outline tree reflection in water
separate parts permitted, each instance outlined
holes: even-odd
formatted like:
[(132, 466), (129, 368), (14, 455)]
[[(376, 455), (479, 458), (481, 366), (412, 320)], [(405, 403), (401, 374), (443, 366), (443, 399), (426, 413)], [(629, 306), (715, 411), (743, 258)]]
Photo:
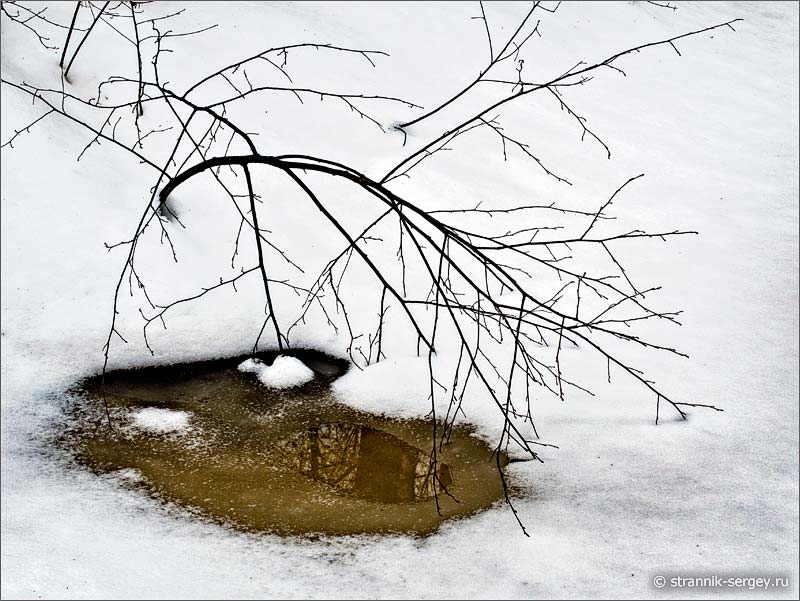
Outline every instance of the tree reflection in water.
[(421, 501), (443, 493), (452, 482), (451, 470), (447, 464), (438, 462), (438, 478), (434, 478), (433, 467), (430, 455), (394, 436), (380, 430), (357, 424), (335, 423), (326, 423), (309, 429), (286, 442), (285, 447), (290, 463), (303, 474), (313, 479), (327, 484), (344, 493), (386, 503), (395, 503)]

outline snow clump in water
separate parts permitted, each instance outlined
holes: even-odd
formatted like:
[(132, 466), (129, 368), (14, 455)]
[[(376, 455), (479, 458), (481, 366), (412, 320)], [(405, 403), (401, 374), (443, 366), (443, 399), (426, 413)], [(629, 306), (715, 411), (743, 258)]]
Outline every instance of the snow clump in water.
[(238, 366), (239, 371), (250, 373), (255, 373), (261, 382), (268, 387), (282, 389), (300, 386), (314, 379), (314, 372), (298, 359), (294, 357), (281, 355), (277, 357), (271, 365), (267, 366), (258, 359), (247, 359)]
[(139, 429), (155, 433), (165, 433), (182, 432), (189, 429), (189, 413), (184, 411), (178, 411), (162, 408), (149, 407), (138, 410), (134, 412), (132, 421), (134, 426)]

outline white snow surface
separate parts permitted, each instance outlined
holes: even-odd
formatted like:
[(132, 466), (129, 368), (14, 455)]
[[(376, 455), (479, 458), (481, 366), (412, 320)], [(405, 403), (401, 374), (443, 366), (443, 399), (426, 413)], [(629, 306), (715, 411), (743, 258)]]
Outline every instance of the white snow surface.
[[(401, 536), (295, 539), (237, 534), (130, 490), (117, 476), (99, 477), (67, 464), (47, 446), (47, 433), (60, 425), (70, 385), (100, 371), (112, 308), (111, 299), (127, 250), (103, 247), (129, 238), (154, 180), (147, 167), (107, 144), (93, 146), (76, 162), (92, 135), (52, 114), (2, 152), (2, 467), (2, 598), (637, 598), (716, 597), (719, 591), (652, 588), (655, 574), (786, 574), (792, 579), (789, 591), (769, 591), (769, 597), (798, 598), (798, 3), (679, 3), (675, 12), (643, 2), (566, 2), (552, 15), (545, 13), (527, 65), (558, 76), (580, 60), (599, 60), (619, 50), (743, 16), (735, 31), (719, 30), (677, 42), (681, 57), (669, 46), (642, 51), (619, 62), (627, 76), (606, 69), (588, 84), (563, 91), (611, 147), (613, 158), (580, 134), (552, 100), (514, 106), (501, 117), (571, 179), (573, 186), (558, 185), (525, 160), (504, 160), (497, 138), (464, 135), (396, 188), (426, 207), (467, 207), (485, 199), (548, 202), (551, 197), (594, 208), (632, 174), (647, 173), (617, 205), (617, 214), (631, 229), (689, 227), (701, 235), (637, 245), (625, 257), (632, 274), (663, 285), (663, 305), (682, 308), (682, 327), (659, 332), (659, 341), (689, 354), (691, 359), (640, 357), (648, 375), (688, 402), (713, 403), (725, 412), (691, 410), (688, 422), (665, 420), (656, 428), (652, 399), (624, 380), (602, 385), (605, 372), (578, 350), (565, 349), (565, 366), (598, 382), (594, 395), (534, 401), (539, 433), (559, 449), (542, 449), (543, 463), (513, 463), (508, 468), (515, 485), (528, 492), (515, 505), (531, 537), (524, 536), (505, 505), (447, 525), (426, 539)], [(160, 3), (159, 11), (185, 10), (184, 30), (220, 25), (201, 35), (171, 38), (160, 67), (177, 90), (210, 71), (273, 46), (310, 41), (386, 51), (373, 68), (361, 57), (289, 56), (290, 64), (317, 69), (307, 81), (331, 89), (402, 96), (430, 109), (474, 78), (487, 59), (485, 32), (475, 3)], [(141, 340), (141, 318), (133, 307), (121, 306), (119, 327), (130, 344), (113, 339), (110, 368), (131, 367), (243, 354), (263, 323), (263, 294), (256, 279), (241, 280), (237, 293), (227, 287), (178, 308), (149, 333), (155, 359)], [(301, 153), (330, 158), (377, 177), (408, 153), (399, 134), (381, 132), (342, 104), (271, 97), (268, 106), (253, 102), (234, 116), (248, 123), (263, 154)], [(174, 228), (178, 265), (155, 237), (140, 250), (163, 300), (200, 289), (229, 267), (238, 217), (223, 212), (198, 178), (170, 199), (189, 229)], [(427, 358), (416, 358), (413, 339), (387, 335), (386, 361), (350, 371), (334, 385), (337, 397), (360, 408), (403, 416), (428, 414)], [(309, 209), (279, 183), (254, 170), (255, 183), (272, 210), (264, 222), (280, 244), (298, 243), (322, 264), (342, 249), (341, 241), (317, 227)], [(133, 50), (117, 33), (101, 24), (80, 53), (69, 84), (88, 97), (109, 74), (135, 74)], [(2, 78), (60, 87), (57, 51), (44, 52), (31, 32), (2, 20)], [(332, 334), (319, 316), (296, 327), (291, 344), (347, 356), (348, 336)], [(2, 85), (2, 142), (42, 113), (29, 99)], [(503, 427), (496, 409), (474, 394), (464, 401), (465, 420), (491, 441)], [(513, 29), (529, 3), (483, 3), (498, 40)], [(477, 101), (466, 101), (410, 132), (410, 145), (453, 124)], [(340, 214), (357, 219), (366, 200), (334, 185), (326, 190)], [(376, 301), (356, 284), (350, 314), (375, 320)], [(282, 321), (291, 321), (299, 301), (293, 291), (277, 289), (273, 300)], [(376, 111), (387, 124), (416, 116), (411, 109), (383, 105)], [(47, 16), (69, 23), (72, 3), (51, 3)], [(457, 361), (457, 352), (444, 343), (435, 361), (445, 367)], [(730, 592), (731, 599), (760, 596), (747, 589)], [(481, 87), (475, 95), (483, 103), (491, 92)], [(242, 247), (242, 266), (255, 250)]]
[(260, 381), (265, 385), (272, 388), (283, 389), (300, 386), (314, 379), (314, 372), (310, 369), (300, 360), (295, 357), (280, 355), (268, 366), (257, 359), (247, 359), (238, 366), (239, 371), (255, 373)]
[(132, 423), (136, 428), (150, 432), (157, 433), (174, 433), (188, 430), (190, 423), (190, 414), (187, 412), (154, 407), (148, 407), (134, 411), (132, 415)]

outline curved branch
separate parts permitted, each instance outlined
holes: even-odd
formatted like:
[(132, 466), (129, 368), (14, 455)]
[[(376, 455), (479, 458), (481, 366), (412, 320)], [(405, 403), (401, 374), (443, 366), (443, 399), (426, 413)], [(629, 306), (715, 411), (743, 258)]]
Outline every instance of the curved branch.
[(428, 151), (434, 146), (498, 108), (518, 98), (543, 89), (549, 89), (565, 80), (576, 77), (581, 77), (597, 69), (610, 66), (614, 61), (624, 56), (647, 48), (670, 44), (671, 45), (677, 40), (725, 27), (733, 29), (732, 24), (743, 19), (737, 18), (716, 25), (693, 31), (660, 41), (643, 44), (617, 53), (595, 64), (576, 70), (572, 69), (546, 83), (535, 85), (527, 89), (522, 85), (519, 91), (498, 101), (451, 129), (445, 132), (418, 150), (406, 157), (385, 174), (378, 182), (385, 183), (406, 164)]

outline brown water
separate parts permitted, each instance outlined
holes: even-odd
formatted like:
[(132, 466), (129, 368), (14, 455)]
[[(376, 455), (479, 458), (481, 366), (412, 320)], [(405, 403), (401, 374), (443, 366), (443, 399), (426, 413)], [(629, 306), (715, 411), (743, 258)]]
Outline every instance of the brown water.
[[(433, 531), (445, 520), (485, 510), (504, 495), (492, 450), (463, 426), (454, 428), (450, 443), (441, 448), (435, 468), (430, 461), (432, 425), (430, 420), (397, 420), (358, 411), (336, 401), (329, 392), (330, 381), (344, 371), (346, 364), (309, 351), (297, 354), (318, 376), (311, 382), (291, 390), (272, 390), (259, 383), (255, 375), (236, 370), (243, 358), (108, 373), (106, 380), (106, 396), (115, 426), (114, 432), (104, 424), (99, 378), (88, 380), (79, 387), (85, 399), (75, 410), (73, 428), (61, 438), (78, 461), (98, 473), (137, 474), (133, 485), (162, 500), (171, 502), (236, 529), (291, 535), (313, 533), (337, 535), (400, 532), (424, 535)], [(190, 428), (174, 432), (154, 432), (135, 427), (136, 412), (149, 407), (187, 412)], [(275, 355), (261, 354), (268, 365)]]

